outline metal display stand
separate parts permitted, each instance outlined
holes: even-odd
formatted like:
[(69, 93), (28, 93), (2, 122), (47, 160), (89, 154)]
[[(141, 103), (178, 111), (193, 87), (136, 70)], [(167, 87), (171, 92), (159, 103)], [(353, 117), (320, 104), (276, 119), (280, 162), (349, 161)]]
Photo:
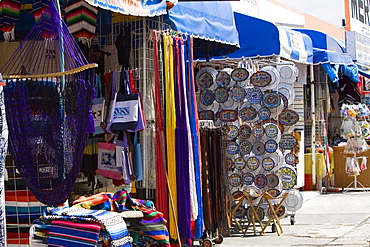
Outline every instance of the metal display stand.
[[(357, 176), (359, 175), (353, 175), (354, 179), (347, 187), (343, 189), (343, 192), (353, 191), (357, 191), (359, 190), (367, 192), (369, 192), (369, 189), (365, 188), (365, 187), (362, 183), (357, 180)], [(356, 153), (355, 156), (350, 159), (356, 159), (365, 158), (363, 157), (356, 157)], [(351, 189), (352, 184), (353, 186)]]

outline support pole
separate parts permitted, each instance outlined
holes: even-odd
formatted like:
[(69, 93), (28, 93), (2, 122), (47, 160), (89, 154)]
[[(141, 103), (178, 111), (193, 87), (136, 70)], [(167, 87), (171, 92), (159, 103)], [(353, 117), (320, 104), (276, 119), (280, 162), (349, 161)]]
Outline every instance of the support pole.
[(315, 91), (314, 76), (314, 72), (313, 65), (310, 65), (310, 76), (311, 106), (311, 117), (312, 129), (311, 140), (312, 168), (312, 184), (316, 186), (316, 149), (315, 151), (316, 145), (316, 125), (315, 106)]

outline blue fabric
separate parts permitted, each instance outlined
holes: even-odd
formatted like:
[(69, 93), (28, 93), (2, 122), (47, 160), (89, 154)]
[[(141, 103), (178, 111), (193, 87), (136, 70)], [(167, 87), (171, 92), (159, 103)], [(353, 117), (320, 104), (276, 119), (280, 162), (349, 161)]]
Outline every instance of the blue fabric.
[[(279, 27), (270, 22), (257, 18), (234, 12), (234, 15), (236, 27), (239, 34), (240, 49), (224, 56), (214, 57), (215, 59), (236, 58), (240, 58), (263, 57), (277, 55), (293, 61), (308, 63), (312, 63), (313, 59), (312, 48), (312, 42), (308, 36), (290, 29)], [(293, 40), (303, 42), (303, 44), (293, 44)], [(303, 48), (299, 51), (298, 47)]]
[(168, 15), (165, 16), (165, 22), (170, 25), (173, 30), (188, 34), (198, 39), (194, 41), (194, 58), (205, 57), (208, 44), (204, 40), (210, 41), (211, 45), (209, 48), (209, 55), (214, 56), (223, 55), (235, 51), (239, 45), (238, 33), (236, 29), (233, 13), (230, 3), (226, 1), (192, 1), (190, 2), (179, 2), (178, 4), (168, 11)]
[(332, 82), (334, 83), (338, 82), (339, 78), (338, 74), (340, 72), (344, 75), (348, 77), (351, 81), (358, 82), (359, 80), (359, 73), (357, 65), (354, 64), (350, 65), (341, 65), (337, 64), (323, 63), (325, 64), (321, 64), (321, 65), (324, 69)]

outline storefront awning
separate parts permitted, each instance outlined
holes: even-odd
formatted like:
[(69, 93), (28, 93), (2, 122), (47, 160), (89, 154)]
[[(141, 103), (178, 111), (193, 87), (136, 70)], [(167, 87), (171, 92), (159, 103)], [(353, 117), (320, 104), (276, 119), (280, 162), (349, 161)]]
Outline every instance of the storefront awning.
[[(165, 21), (170, 25), (172, 29), (181, 33), (188, 34), (198, 39), (194, 41), (194, 58), (223, 55), (235, 51), (239, 46), (238, 33), (236, 29), (232, 8), (229, 2), (215, 1), (191, 1), (189, 2), (179, 2), (178, 4), (168, 11), (168, 15), (166, 15)], [(209, 53), (207, 55), (206, 53), (208, 49)]]
[[(93, 6), (112, 11), (113, 12), (128, 15), (147, 17), (163, 15), (167, 13), (166, 8), (166, 2), (169, 0), (147, 0), (143, 1), (121, 0), (84, 0)], [(172, 4), (177, 4), (177, 0), (171, 0)]]
[(292, 61), (309, 64), (313, 62), (312, 43), (310, 39), (307, 35), (292, 30), (279, 27), (270, 22), (260, 19), (234, 12), (234, 14), (236, 25), (239, 35), (240, 49), (223, 57), (217, 57), (220, 58), (243, 58), (266, 57), (276, 55)]

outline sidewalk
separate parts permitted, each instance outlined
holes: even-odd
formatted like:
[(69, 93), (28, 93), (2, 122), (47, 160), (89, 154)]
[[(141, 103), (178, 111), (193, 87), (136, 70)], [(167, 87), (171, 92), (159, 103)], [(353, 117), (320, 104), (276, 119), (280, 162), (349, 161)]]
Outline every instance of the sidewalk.
[[(298, 247), (327, 246), (344, 246), (348, 247), (353, 246), (355, 247), (370, 246), (370, 193), (366, 192), (357, 192), (335, 193), (321, 194), (317, 192), (306, 191), (302, 193), (304, 200), (303, 206), (295, 214), (295, 225), (290, 225), (290, 217), (282, 218), (281, 222), (284, 232), (281, 236), (271, 232), (271, 227), (267, 228), (266, 234), (253, 236), (253, 233), (249, 231), (246, 236), (239, 235), (235, 234), (231, 237), (225, 237), (223, 243), (215, 246), (223, 247), (252, 246), (264, 246), (268, 247), (276, 246), (287, 247), (291, 246)], [(256, 230), (261, 230), (258, 226)]]

